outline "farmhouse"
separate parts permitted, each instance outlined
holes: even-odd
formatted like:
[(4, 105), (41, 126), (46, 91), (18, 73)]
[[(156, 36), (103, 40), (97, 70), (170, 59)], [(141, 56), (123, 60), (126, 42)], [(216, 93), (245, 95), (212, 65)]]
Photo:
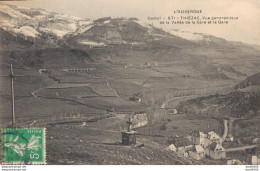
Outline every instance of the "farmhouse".
[(219, 143), (213, 142), (215, 143), (212, 143), (206, 151), (206, 154), (211, 158), (216, 160), (217, 159), (224, 159), (226, 156), (226, 151)]
[(138, 103), (142, 102), (141, 98), (139, 97), (132, 96), (128, 98), (130, 99), (128, 100), (138, 102), (140, 102)]
[(234, 137), (230, 134), (229, 135), (228, 134), (225, 140), (225, 141), (229, 142), (233, 142), (234, 141)]
[(178, 114), (177, 109), (173, 109), (168, 112), (171, 114), (177, 114), (177, 112)]
[(201, 145), (195, 145), (191, 151), (189, 151), (189, 156), (194, 159), (196, 160), (200, 160), (204, 158), (205, 156), (205, 151), (202, 147)]
[(191, 136), (191, 141), (193, 144), (197, 144), (198, 145), (203, 144), (205, 136), (205, 134), (203, 132), (195, 130), (196, 131), (193, 131), (191, 135), (192, 137)]

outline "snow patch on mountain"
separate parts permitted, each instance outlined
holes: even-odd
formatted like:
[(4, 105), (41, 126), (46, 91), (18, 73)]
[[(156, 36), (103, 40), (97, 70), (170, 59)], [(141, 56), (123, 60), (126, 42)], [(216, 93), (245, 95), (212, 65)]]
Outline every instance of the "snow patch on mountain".
[(197, 33), (193, 33), (185, 31), (182, 31), (173, 29), (171, 30), (166, 30), (166, 31), (175, 36), (177, 36), (187, 40), (197, 41), (204, 40), (204, 39), (203, 35)]
[(76, 31), (77, 27), (77, 24), (75, 23), (72, 23), (68, 24), (70, 28), (72, 31)]
[(79, 26), (87, 25), (92, 24), (92, 21), (88, 20), (82, 20), (78, 22)]
[(111, 22), (111, 20), (107, 20), (103, 22), (105, 23), (103, 24), (107, 24), (107, 23)]
[(86, 45), (98, 47), (100, 46), (104, 46), (106, 44), (102, 42), (99, 42), (101, 43), (90, 41), (80, 41), (81, 44)]
[(56, 35), (56, 36), (61, 38), (62, 37), (68, 33), (66, 29), (66, 31), (58, 29), (48, 28), (40, 28), (38, 29), (42, 32), (49, 33)]
[(152, 26), (151, 25), (139, 20), (135, 20), (133, 21), (139, 24), (144, 27), (148, 28), (152, 28)]
[(0, 5), (0, 11), (5, 11), (3, 12), (15, 19), (20, 19), (25, 18), (23, 19), (28, 19), (32, 20), (32, 19), (31, 17), (24, 14), (20, 12), (18, 12), (20, 11), (15, 8), (17, 7), (11, 6), (6, 5), (2, 3)]
[(90, 25), (84, 26), (83, 26), (78, 29), (76, 34), (80, 34), (92, 28), (93, 26), (91, 23)]
[(0, 21), (0, 27), (12, 34), (22, 34), (26, 36), (37, 38), (42, 34), (46, 33), (47, 34), (51, 34), (56, 35), (57, 38), (61, 38), (68, 34), (78, 34), (77, 31), (83, 32), (89, 29), (92, 22), (90, 20), (86, 20), (79, 17), (70, 16), (65, 14), (59, 14), (59, 13), (44, 11), (46, 10), (31, 8), (33, 9), (25, 8), (19, 8), (8, 4), (0, 3), (0, 11), (3, 16)]
[(16, 33), (19, 33), (25, 35), (23, 36), (36, 37), (41, 34), (33, 28), (29, 26), (23, 26), (19, 28), (15, 28), (12, 30)]

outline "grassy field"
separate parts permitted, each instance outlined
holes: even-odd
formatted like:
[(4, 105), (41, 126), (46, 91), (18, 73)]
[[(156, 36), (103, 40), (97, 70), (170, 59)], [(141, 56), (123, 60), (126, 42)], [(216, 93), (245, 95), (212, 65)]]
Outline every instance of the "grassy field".
[(66, 98), (73, 97), (95, 97), (100, 96), (97, 93), (93, 92), (91, 88), (82, 86), (82, 87), (64, 88), (49, 88), (38, 91), (36, 94), (40, 96), (57, 97), (62, 97)]
[(258, 116), (254, 117), (249, 117), (244, 119), (236, 120), (233, 125), (233, 134), (235, 137), (235, 138), (248, 140), (248, 142), (252, 143), (252, 139), (260, 137), (260, 118), (259, 113)]
[[(39, 73), (38, 70), (29, 70), (15, 69), (15, 73), (25, 75), (25, 77), (17, 78), (15, 81), (16, 109), (17, 117), (37, 118), (42, 117), (47, 117), (61, 113), (98, 113), (103, 114), (105, 110), (114, 111), (141, 111), (146, 110), (149, 106), (160, 105), (165, 101), (174, 97), (189, 95), (200, 95), (214, 93), (217, 91), (229, 89), (235, 82), (231, 80), (223, 80), (213, 81), (201, 80), (190, 74), (194, 71), (190, 67), (186, 71), (191, 73), (184, 77), (179, 75), (173, 67), (177, 66), (177, 70), (184, 66), (174, 64), (166, 65), (165, 63), (159, 64), (161, 70), (156, 71), (159, 67), (149, 67), (145, 66), (145, 59), (141, 64), (133, 63), (131, 67), (125, 67), (121, 64), (101, 65), (94, 65), (97, 69), (88, 73), (77, 72), (75, 73), (65, 72), (58, 69), (51, 69), (46, 73)], [(8, 79), (2, 77), (0, 91), (1, 89), (1, 117), (6, 117), (10, 116), (10, 83)], [(129, 97), (135, 94), (141, 94), (142, 103), (129, 101)], [(168, 107), (175, 107), (175, 103), (171, 102)], [(35, 92), (36, 98), (30, 93)], [(120, 96), (117, 98), (115, 92)]]

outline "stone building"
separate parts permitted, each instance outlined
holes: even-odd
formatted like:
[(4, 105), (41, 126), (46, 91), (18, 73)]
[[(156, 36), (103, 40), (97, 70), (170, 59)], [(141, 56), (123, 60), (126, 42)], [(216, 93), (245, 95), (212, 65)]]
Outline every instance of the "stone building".
[(218, 159), (222, 159), (226, 158), (226, 151), (219, 143), (213, 142), (213, 143), (209, 145), (208, 149), (206, 150), (206, 154), (211, 158), (216, 160)]
[(205, 156), (205, 151), (202, 147), (201, 145), (195, 145), (191, 151), (189, 151), (189, 156), (194, 159), (196, 160), (200, 160), (204, 158)]
[(260, 163), (260, 157), (255, 155), (253, 156), (252, 156), (251, 160), (251, 164), (254, 165), (259, 165)]
[(222, 140), (220, 136), (214, 132), (212, 131), (208, 133), (207, 136), (207, 137), (210, 141), (222, 144)]
[(177, 149), (176, 148), (174, 144), (172, 144), (168, 146), (167, 149), (168, 150), (175, 152), (176, 152)]

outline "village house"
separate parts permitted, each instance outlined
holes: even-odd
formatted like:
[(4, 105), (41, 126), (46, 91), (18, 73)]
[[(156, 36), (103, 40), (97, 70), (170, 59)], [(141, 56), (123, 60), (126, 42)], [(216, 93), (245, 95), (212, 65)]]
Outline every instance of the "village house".
[(136, 97), (133, 96), (129, 97), (129, 100), (131, 101), (140, 102), (138, 103), (142, 102), (142, 101), (140, 97)]
[(169, 111), (170, 112), (168, 113), (173, 115), (178, 113), (177, 110), (178, 109), (173, 109)]
[(255, 138), (251, 141), (255, 144), (256, 144), (260, 143), (259, 138)]
[(222, 144), (222, 140), (220, 136), (214, 132), (212, 131), (208, 133), (207, 136), (207, 137), (210, 141)]
[(205, 156), (205, 151), (202, 147), (201, 145), (196, 145), (191, 149), (193, 150), (189, 151), (189, 156), (194, 159), (196, 160), (200, 160), (204, 158)]
[(204, 140), (201, 145), (204, 149), (208, 148), (209, 145), (213, 143), (212, 141), (206, 138), (204, 138)]
[(188, 157), (188, 153), (186, 151), (184, 147), (181, 147), (177, 148), (177, 154), (180, 156)]
[(178, 147), (177, 150), (177, 152), (185, 151), (184, 152), (186, 151), (184, 147)]
[(184, 146), (185, 150), (187, 151), (193, 149), (194, 145), (186, 145), (188, 146)]
[(176, 148), (174, 144), (172, 144), (168, 146), (167, 149), (168, 150), (175, 152), (176, 152), (177, 149)]
[(253, 155), (255, 156), (252, 156), (251, 160), (251, 164), (254, 165), (259, 165), (260, 164), (260, 160), (259, 156)]
[(225, 140), (225, 141), (229, 142), (233, 142), (234, 141), (234, 137), (230, 134), (229, 135), (228, 134)]
[(224, 159), (226, 156), (226, 151), (219, 143), (213, 142), (213, 143), (209, 145), (208, 150), (207, 148), (206, 153), (210, 158), (215, 159)]
[(243, 164), (240, 160), (236, 159), (232, 159), (227, 161), (227, 165), (242, 165)]
[(192, 132), (191, 137), (191, 142), (196, 145), (199, 145), (204, 143), (204, 140), (206, 136), (203, 132), (195, 130), (195, 131)]

